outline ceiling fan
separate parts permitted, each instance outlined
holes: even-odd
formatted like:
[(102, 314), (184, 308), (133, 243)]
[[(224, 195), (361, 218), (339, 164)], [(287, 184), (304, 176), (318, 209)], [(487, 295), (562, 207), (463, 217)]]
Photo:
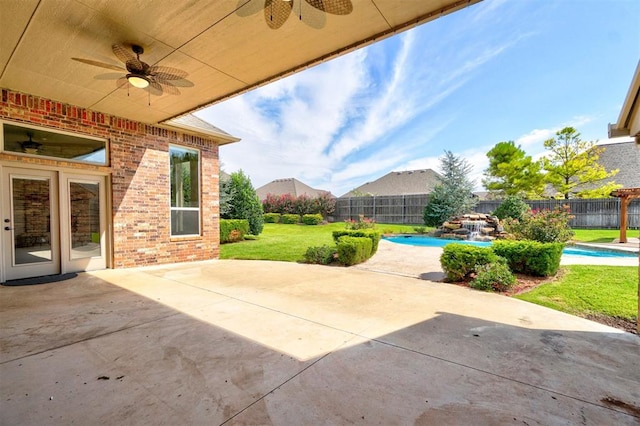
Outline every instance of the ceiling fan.
[(124, 64), (126, 68), (119, 66), (83, 58), (70, 58), (73, 60), (90, 65), (121, 72), (127, 74), (106, 74), (106, 79), (117, 79), (116, 85), (120, 88), (128, 88), (132, 86), (136, 88), (145, 89), (151, 94), (159, 96), (165, 93), (175, 95), (180, 95), (180, 92), (176, 86), (183, 87), (192, 87), (193, 83), (185, 79), (189, 73), (182, 70), (170, 67), (153, 65), (151, 66), (141, 60), (140, 55), (144, 53), (143, 47), (136, 45), (131, 45), (130, 49), (120, 44), (113, 44), (112, 49), (115, 56)]
[(277, 29), (283, 26), (294, 9), (300, 20), (315, 28), (322, 28), (326, 20), (325, 14), (342, 15), (349, 15), (353, 10), (353, 5), (351, 0), (248, 0), (239, 0), (236, 12), (239, 16), (249, 16), (263, 10), (265, 21), (270, 29)]

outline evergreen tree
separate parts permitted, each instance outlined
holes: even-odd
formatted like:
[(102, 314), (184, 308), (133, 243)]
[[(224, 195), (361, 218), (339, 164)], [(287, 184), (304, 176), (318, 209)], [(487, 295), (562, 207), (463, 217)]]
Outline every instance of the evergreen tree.
[(445, 155), (440, 158), (441, 177), (440, 183), (435, 186), (429, 197), (429, 201), (424, 210), (424, 221), (427, 226), (438, 226), (448, 219), (455, 216), (470, 212), (475, 206), (477, 202), (472, 192), (474, 185), (468, 176), (471, 171), (472, 167), (466, 160), (456, 156), (449, 151), (445, 151)]
[(547, 139), (544, 143), (544, 147), (551, 152), (543, 160), (543, 166), (547, 173), (545, 177), (546, 182), (550, 184), (567, 199), (574, 197), (581, 198), (608, 197), (611, 192), (621, 186), (612, 181), (598, 185), (604, 180), (617, 174), (619, 170), (606, 171), (604, 167), (598, 164), (598, 159), (604, 148), (599, 147), (593, 142), (584, 141), (580, 139), (580, 134), (573, 127), (566, 127), (556, 133), (556, 138)]
[(249, 223), (250, 233), (254, 235), (259, 235), (262, 231), (264, 226), (263, 209), (262, 204), (249, 178), (241, 170), (231, 174), (228, 182), (221, 186), (221, 192), (224, 188), (227, 207), (224, 209), (228, 211), (223, 215), (221, 212), (221, 217), (231, 219), (247, 219)]
[(542, 194), (544, 187), (544, 176), (542, 172), (540, 163), (536, 162), (522, 150), (520, 146), (516, 146), (512, 140), (507, 142), (500, 142), (493, 147), (487, 154), (490, 162), (488, 167), (484, 173), (485, 177), (482, 182), (487, 190), (500, 196), (509, 196), (513, 195), (520, 196), (536, 197)]

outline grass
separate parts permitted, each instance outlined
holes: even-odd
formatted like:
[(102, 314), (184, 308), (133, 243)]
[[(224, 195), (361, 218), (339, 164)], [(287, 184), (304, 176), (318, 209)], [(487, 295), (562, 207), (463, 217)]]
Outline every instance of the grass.
[[(220, 259), (235, 259), (268, 260), (298, 262), (303, 260), (303, 256), (308, 247), (325, 245), (334, 246), (332, 231), (337, 230), (345, 230), (345, 224), (341, 222), (315, 226), (303, 225), (273, 224), (269, 223), (265, 224), (263, 232), (253, 239), (231, 244), (222, 244)], [(410, 233), (415, 232), (412, 225), (397, 225), (377, 224), (376, 229), (386, 233)]]
[[(615, 229), (573, 229), (575, 235), (573, 239), (576, 241), (590, 243), (611, 243), (615, 239), (620, 237), (620, 231)], [(638, 237), (639, 234), (638, 230), (627, 230), (627, 237)]]
[(566, 273), (556, 281), (544, 284), (529, 292), (513, 297), (540, 305), (579, 316), (602, 315), (636, 321), (638, 310), (638, 268), (631, 266), (604, 266), (571, 265), (563, 267)]

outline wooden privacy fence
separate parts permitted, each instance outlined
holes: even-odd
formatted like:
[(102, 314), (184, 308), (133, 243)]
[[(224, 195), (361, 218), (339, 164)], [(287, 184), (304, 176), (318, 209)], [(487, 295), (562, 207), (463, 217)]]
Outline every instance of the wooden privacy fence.
[[(343, 221), (349, 219), (357, 220), (360, 214), (373, 219), (379, 223), (402, 224), (423, 224), (423, 212), (428, 200), (428, 194), (415, 194), (417, 195), (377, 196), (338, 198), (334, 215), (334, 221)], [(570, 226), (576, 228), (587, 228), (620, 229), (620, 199), (616, 198), (600, 199), (542, 200), (525, 200), (534, 209), (552, 209), (559, 206), (568, 205), (574, 218), (570, 222)], [(628, 209), (628, 229), (640, 229), (640, 199), (630, 201)], [(500, 204), (501, 200), (488, 200), (479, 202), (474, 210), (480, 213), (492, 213)]]

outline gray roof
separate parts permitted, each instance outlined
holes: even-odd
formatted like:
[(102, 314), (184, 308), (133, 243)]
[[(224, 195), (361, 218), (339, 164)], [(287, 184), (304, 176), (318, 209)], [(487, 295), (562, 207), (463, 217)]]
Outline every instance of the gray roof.
[(436, 184), (440, 182), (441, 177), (438, 173), (431, 169), (396, 172), (391, 172), (375, 181), (366, 183), (345, 194), (340, 198), (368, 195), (378, 196), (401, 195), (424, 194), (431, 192)]
[(260, 200), (265, 200), (268, 194), (277, 195), (290, 194), (295, 197), (302, 195), (306, 195), (312, 198), (315, 198), (321, 195), (326, 194), (331, 195), (329, 191), (322, 190), (313, 188), (294, 178), (285, 178), (283, 179), (277, 179), (257, 189), (256, 192)]
[(623, 188), (636, 188), (640, 187), (640, 145), (635, 144), (635, 142), (632, 141), (628, 142), (599, 145), (605, 149), (597, 162), (609, 171), (613, 169), (619, 169), (619, 173), (607, 181), (613, 180), (618, 184), (623, 185)]
[(240, 139), (231, 135), (223, 130), (200, 118), (192, 114), (187, 114), (162, 122), (166, 125), (200, 135), (203, 135), (213, 137), (219, 141), (221, 145), (224, 144), (240, 141)]

